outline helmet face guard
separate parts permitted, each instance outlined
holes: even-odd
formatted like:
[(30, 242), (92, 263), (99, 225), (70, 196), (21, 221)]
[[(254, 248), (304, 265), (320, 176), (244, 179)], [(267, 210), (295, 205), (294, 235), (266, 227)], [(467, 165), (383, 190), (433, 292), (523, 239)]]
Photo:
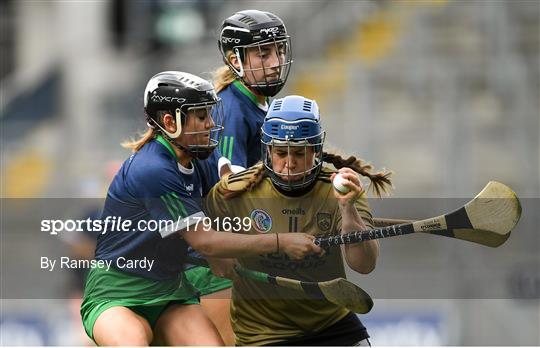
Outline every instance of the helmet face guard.
[[(189, 143), (185, 148), (194, 158), (203, 159), (207, 159), (217, 146), (220, 140), (223, 128), (223, 111), (221, 101), (220, 99), (213, 103), (188, 104), (184, 106), (185, 112), (181, 112), (181, 118), (185, 119), (183, 123), (177, 116), (177, 124), (180, 124), (179, 128), (182, 136), (189, 136), (194, 138), (193, 143)], [(210, 126), (209, 130), (193, 131), (186, 132), (184, 128), (192, 119), (199, 117), (206, 117), (210, 117)]]
[[(151, 78), (147, 85), (144, 95), (144, 108), (148, 125), (157, 130), (172, 143), (188, 153), (195, 158), (206, 159), (218, 145), (223, 127), (223, 113), (220, 100), (209, 82), (194, 75), (175, 71), (167, 71), (158, 74)], [(170, 132), (165, 129), (159, 116), (160, 112), (170, 113), (175, 118), (176, 132)], [(204, 129), (186, 132), (186, 126), (190, 128), (195, 127), (196, 117), (202, 122), (208, 122)], [(181, 145), (179, 136), (191, 138), (187, 145)]]
[[(292, 61), (292, 56), (290, 39), (288, 36), (280, 39), (270, 39), (244, 46), (236, 46), (232, 49), (238, 60), (241, 69), (237, 69), (229, 62), (227, 63), (232, 71), (241, 79), (243, 83), (258, 94), (271, 97), (276, 95), (283, 87), (287, 81)], [(264, 61), (276, 62), (271, 65)]]
[[(262, 140), (262, 148), (263, 162), (268, 175), (274, 184), (285, 191), (293, 191), (305, 188), (312, 184), (317, 177), (322, 167), (323, 146), (325, 138), (325, 133), (323, 132), (313, 136), (294, 140), (288, 139), (278, 138), (270, 136), (263, 131), (263, 138), (270, 139), (266, 141)], [(274, 168), (272, 156), (275, 149), (286, 149), (287, 155), (286, 161), (291, 161), (291, 149), (296, 148), (303, 148), (304, 160), (302, 171), (295, 172), (291, 172), (287, 164), (287, 172), (277, 172)]]
[[(224, 21), (219, 37), (218, 46), (224, 61), (235, 75), (247, 86), (258, 94), (271, 97), (276, 95), (282, 89), (287, 79), (292, 61), (293, 63), (290, 37), (288, 35), (283, 21), (272, 13), (253, 10), (247, 10), (236, 13)], [(235, 67), (229, 60), (230, 51), (238, 58), (239, 68)], [(248, 56), (257, 58), (248, 59)], [(256, 61), (260, 58), (260, 63)]]
[[(263, 123), (261, 136), (262, 156), (266, 172), (276, 186), (287, 191), (302, 189), (312, 184), (317, 177), (322, 167), (323, 147), (325, 139), (325, 133), (321, 127), (318, 106), (316, 102), (301, 96), (292, 95), (279, 99), (273, 100)], [(297, 148), (303, 149), (303, 161), (297, 157)], [(276, 163), (273, 163), (274, 153), (280, 159), (280, 165), (276, 167)], [(291, 173), (291, 163), (294, 168)], [(286, 163), (286, 173), (284, 169)]]

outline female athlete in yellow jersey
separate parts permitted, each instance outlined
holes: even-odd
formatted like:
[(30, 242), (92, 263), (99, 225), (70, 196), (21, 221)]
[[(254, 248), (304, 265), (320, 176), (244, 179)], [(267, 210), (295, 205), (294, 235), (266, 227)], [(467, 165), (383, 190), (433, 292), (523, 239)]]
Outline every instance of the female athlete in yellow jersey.
[[(263, 162), (242, 172), (225, 177), (207, 194), (205, 206), (211, 217), (250, 217), (253, 223), (251, 228), (240, 233), (256, 235), (276, 234), (277, 240), (283, 232), (301, 232), (316, 236), (329, 235), (373, 228), (372, 217), (358, 173), (370, 177), (375, 193), (379, 194), (391, 184), (388, 173), (370, 173), (371, 167), (354, 158), (346, 160), (323, 152), (325, 134), (321, 127), (318, 108), (315, 101), (299, 96), (290, 96), (272, 101), (262, 127), (262, 148)], [(237, 345), (295, 345), (308, 346), (369, 345), (369, 335), (357, 316), (346, 309), (318, 298), (309, 298), (303, 293), (243, 278), (234, 279), (231, 309), (231, 317)], [(238, 262), (244, 267), (275, 275), (307, 281), (323, 281), (345, 276), (343, 257), (353, 270), (363, 274), (370, 273), (375, 267), (379, 251), (378, 241), (372, 241), (328, 248), (324, 255), (310, 256), (302, 260), (293, 260), (282, 252), (273, 252), (238, 258)], [(333, 163), (346, 180), (344, 184), (350, 191), (344, 195), (334, 191), (331, 183), (336, 171), (323, 166), (324, 161)]]

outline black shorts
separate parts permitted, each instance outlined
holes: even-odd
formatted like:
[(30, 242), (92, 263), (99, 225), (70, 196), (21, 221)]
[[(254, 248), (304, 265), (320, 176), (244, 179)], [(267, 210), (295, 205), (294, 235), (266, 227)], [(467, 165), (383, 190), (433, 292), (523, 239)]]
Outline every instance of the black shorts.
[(289, 339), (285, 341), (269, 344), (269, 346), (354, 346), (363, 340), (369, 338), (369, 335), (365, 327), (355, 313), (350, 312), (348, 315), (333, 325), (319, 332)]

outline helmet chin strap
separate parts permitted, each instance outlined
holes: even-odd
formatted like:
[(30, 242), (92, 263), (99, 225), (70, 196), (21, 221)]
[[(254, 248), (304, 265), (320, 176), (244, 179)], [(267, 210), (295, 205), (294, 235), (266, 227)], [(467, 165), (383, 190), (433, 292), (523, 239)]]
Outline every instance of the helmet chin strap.
[(190, 149), (190, 148), (185, 146), (181, 144), (175, 139), (171, 138), (167, 133), (163, 133), (162, 136), (174, 146), (179, 149), (188, 154), (192, 157), (194, 158), (203, 160), (209, 157), (212, 152), (213, 151), (207, 151), (195, 152)]

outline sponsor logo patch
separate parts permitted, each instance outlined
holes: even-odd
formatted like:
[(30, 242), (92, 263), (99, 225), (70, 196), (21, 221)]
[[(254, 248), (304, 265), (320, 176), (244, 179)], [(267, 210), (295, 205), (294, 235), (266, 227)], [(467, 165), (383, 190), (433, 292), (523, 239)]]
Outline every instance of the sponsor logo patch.
[(320, 212), (318, 213), (317, 214), (317, 224), (320, 230), (323, 231), (329, 231), (332, 224), (332, 216), (330, 213)]

